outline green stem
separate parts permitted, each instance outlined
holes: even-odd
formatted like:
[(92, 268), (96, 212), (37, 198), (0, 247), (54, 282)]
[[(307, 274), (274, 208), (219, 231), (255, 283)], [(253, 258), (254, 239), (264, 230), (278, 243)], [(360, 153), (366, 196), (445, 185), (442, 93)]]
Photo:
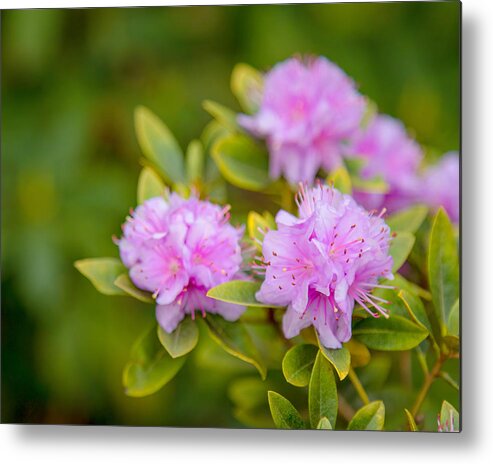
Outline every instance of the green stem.
[(431, 371), (425, 378), (424, 382), (420, 391), (419, 392), (411, 411), (412, 416), (415, 418), (420, 409), (423, 402), (432, 384), (435, 379), (439, 374), (443, 363), (445, 359), (440, 356), (437, 360)]
[(354, 368), (350, 368), (348, 376), (359, 396), (365, 405), (369, 404), (370, 403), (369, 398), (357, 375), (353, 369)]

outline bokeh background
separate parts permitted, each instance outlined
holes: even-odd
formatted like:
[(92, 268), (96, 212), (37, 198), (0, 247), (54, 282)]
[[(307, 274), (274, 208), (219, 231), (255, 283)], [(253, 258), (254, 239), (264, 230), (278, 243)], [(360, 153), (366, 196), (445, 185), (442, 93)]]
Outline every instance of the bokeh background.
[[(213, 346), (206, 346), (165, 389), (145, 399), (127, 398), (121, 385), (121, 373), (133, 342), (152, 322), (154, 315), (150, 307), (130, 298), (101, 296), (73, 267), (74, 260), (84, 257), (118, 256), (110, 236), (117, 234), (130, 206), (134, 206), (140, 154), (133, 128), (133, 109), (142, 103), (161, 116), (184, 147), (199, 134), (209, 118), (200, 105), (206, 97), (238, 109), (229, 89), (230, 72), (237, 62), (245, 62), (264, 70), (295, 53), (323, 54), (341, 66), (358, 84), (361, 91), (379, 104), (379, 110), (402, 119), (419, 142), (440, 152), (459, 149), (459, 47), (460, 7), (457, 2), (421, 3), (400, 3), (272, 6), (190, 7), (3, 11), (1, 15), (2, 62), (2, 237), (1, 418), (3, 422), (214, 426), (242, 426), (234, 414), (234, 395), (230, 381), (252, 373), (247, 365), (218, 352)], [(449, 387), (437, 382), (432, 389), (428, 406), (434, 422), (441, 399), (448, 399), (457, 407), (457, 399)], [(395, 409), (406, 407), (406, 393), (393, 388), (391, 372), (388, 383), (376, 383), (380, 395), (392, 399)]]

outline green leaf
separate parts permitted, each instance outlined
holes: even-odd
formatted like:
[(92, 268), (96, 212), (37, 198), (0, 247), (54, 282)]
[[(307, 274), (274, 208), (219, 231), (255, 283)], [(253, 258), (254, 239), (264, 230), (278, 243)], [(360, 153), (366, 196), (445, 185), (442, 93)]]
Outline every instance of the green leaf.
[(454, 234), (453, 226), (444, 210), (440, 208), (435, 217), (431, 232), (428, 256), (428, 271), (429, 285), (432, 295), (433, 303), (436, 317), (441, 328), (443, 336), (446, 334), (446, 323), (453, 307), (459, 296), (459, 266), (457, 246)]
[(208, 314), (205, 320), (212, 338), (227, 352), (236, 357), (256, 367), (263, 379), (266, 377), (266, 368), (261, 358), (257, 349), (243, 323), (239, 321), (233, 322), (226, 321), (220, 316), (212, 314)]
[(375, 401), (364, 406), (357, 411), (351, 420), (348, 426), (348, 430), (383, 430), (385, 419), (385, 407), (383, 401)]
[(265, 232), (276, 227), (274, 219), (270, 213), (266, 212), (262, 215), (261, 215), (254, 211), (250, 211), (248, 215), (247, 220), (247, 228), (249, 236), (254, 242), (256, 248), (260, 251), (262, 248), (262, 243), (264, 238)]
[(267, 308), (274, 308), (275, 306), (264, 304), (256, 300), (255, 295), (260, 289), (261, 284), (262, 283), (242, 280), (234, 280), (224, 283), (212, 288), (207, 292), (207, 296), (214, 299), (226, 302), (245, 306)]
[(348, 172), (344, 166), (341, 166), (331, 172), (327, 179), (328, 183), (333, 183), (334, 187), (341, 192), (350, 195), (352, 192), (352, 184), (350, 176)]
[(186, 169), (187, 177), (188, 181), (192, 183), (196, 182), (200, 180), (204, 177), (204, 169), (205, 163), (204, 152), (202, 144), (199, 140), (194, 140), (187, 146), (186, 157)]
[(409, 350), (420, 344), (428, 336), (428, 331), (405, 318), (400, 316), (391, 316), (389, 319), (375, 318), (370, 317), (361, 321), (354, 326), (353, 333), (354, 337), (372, 349), (387, 351), (400, 351)]
[(399, 232), (396, 236), (392, 238), (389, 252), (393, 259), (393, 263), (392, 272), (397, 272), (407, 259), (414, 245), (415, 241), (415, 236), (408, 232)]
[(319, 347), (321, 352), (324, 356), (332, 365), (335, 369), (338, 374), (340, 380), (342, 380), (348, 375), (351, 363), (351, 356), (349, 351), (344, 345), (339, 349), (331, 349), (324, 347), (319, 341)]
[(166, 187), (159, 176), (156, 174), (154, 170), (148, 167), (144, 167), (141, 172), (139, 177), (137, 191), (137, 200), (140, 205), (145, 201), (151, 198), (161, 196), (164, 194)]
[(272, 417), (277, 428), (282, 429), (305, 429), (305, 424), (299, 413), (289, 400), (288, 400), (281, 395), (273, 391), (268, 391), (268, 399)]
[(392, 231), (401, 232), (408, 232), (414, 234), (420, 227), (426, 217), (429, 209), (423, 205), (417, 205), (398, 212), (386, 218), (386, 223), (388, 224)]
[(74, 265), (78, 271), (91, 281), (91, 282), (99, 292), (108, 295), (125, 295), (125, 292), (114, 284), (115, 281), (118, 276), (127, 270), (118, 258), (90, 258), (76, 261)]
[(288, 383), (298, 387), (303, 387), (309, 384), (312, 368), (314, 364), (318, 349), (316, 346), (309, 344), (299, 344), (289, 349), (285, 355), (282, 362), (282, 371)]
[(365, 366), (370, 362), (371, 356), (370, 352), (365, 344), (358, 342), (356, 339), (352, 338), (344, 344), (345, 348), (350, 352), (351, 366), (354, 367), (361, 367)]
[(447, 401), (443, 401), (440, 413), (440, 422), (441, 426), (445, 428), (447, 431), (454, 432), (460, 432), (460, 419), (458, 411), (449, 403)]
[(155, 303), (150, 293), (144, 291), (137, 288), (132, 282), (129, 277), (127, 273), (119, 275), (114, 282), (114, 285), (125, 292), (126, 294), (146, 303)]
[(432, 328), (426, 312), (426, 310), (420, 298), (412, 293), (406, 290), (400, 290), (398, 293), (398, 297), (400, 298), (408, 312), (410, 317), (416, 324), (420, 325), (430, 333), (432, 333)]
[(145, 156), (158, 168), (169, 183), (183, 182), (184, 178), (183, 153), (176, 140), (166, 125), (153, 113), (148, 109), (142, 106), (138, 106), (135, 112), (135, 125), (138, 142)]
[(234, 132), (238, 131), (239, 127), (237, 123), (237, 114), (232, 110), (218, 103), (209, 100), (205, 100), (202, 105), (205, 111), (206, 111), (222, 126), (229, 131)]
[(176, 328), (172, 333), (168, 333), (158, 326), (158, 338), (163, 346), (172, 358), (178, 358), (185, 355), (194, 349), (198, 341), (199, 335), (198, 329), (196, 323), (190, 317), (186, 317)]
[(448, 334), (458, 336), (460, 327), (460, 304), (459, 299), (457, 299), (451, 310), (449, 315), (447, 324), (448, 330)]
[(247, 64), (239, 63), (234, 67), (231, 78), (231, 88), (232, 92), (237, 99), (244, 111), (251, 114), (257, 111), (262, 98), (263, 82), (263, 77), (261, 73)]
[(409, 429), (410, 431), (414, 432), (418, 431), (418, 428), (415, 422), (414, 418), (408, 409), (406, 409), (404, 410), (407, 418)]
[(338, 403), (337, 389), (333, 372), (330, 364), (320, 352), (317, 355), (310, 379), (309, 386), (309, 412), (311, 427), (316, 428), (320, 420), (324, 417), (328, 418), (331, 424), (335, 424), (337, 415)]
[(325, 417), (322, 417), (319, 422), (316, 428), (319, 430), (331, 430), (333, 429), (331, 424), (329, 420)]
[(401, 289), (406, 290), (428, 301), (431, 301), (431, 293), (415, 284), (407, 280), (399, 274), (394, 274), (394, 279), (391, 281), (384, 281), (383, 284), (392, 286)]
[(123, 374), (123, 385), (128, 396), (137, 397), (141, 397), (151, 395), (159, 390), (175, 376), (184, 364), (186, 357), (173, 359), (161, 345), (156, 334), (156, 329), (153, 328), (138, 339), (132, 349), (130, 360), (125, 366)]
[(268, 173), (268, 156), (266, 151), (258, 144), (251, 139), (243, 135), (237, 134), (223, 137), (217, 140), (213, 146), (211, 154), (221, 173), (227, 181), (236, 186), (245, 189), (255, 191), (260, 191), (266, 188), (271, 182)]

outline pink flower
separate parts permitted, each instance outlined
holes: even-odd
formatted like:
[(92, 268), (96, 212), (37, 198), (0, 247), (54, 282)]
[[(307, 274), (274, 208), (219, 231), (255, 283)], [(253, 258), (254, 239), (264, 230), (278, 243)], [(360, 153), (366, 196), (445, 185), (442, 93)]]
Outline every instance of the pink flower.
[(443, 156), (437, 164), (428, 168), (424, 173), (421, 187), (419, 193), (419, 200), (437, 210), (441, 205), (445, 209), (453, 222), (458, 223), (460, 216), (459, 186), (460, 168), (459, 155), (455, 152), (449, 152)]
[(228, 320), (236, 320), (246, 308), (213, 300), (206, 296), (208, 289), (237, 277), (242, 259), (239, 241), (244, 231), (229, 225), (229, 207), (222, 208), (207, 201), (201, 201), (194, 196), (186, 200), (173, 192), (166, 201), (163, 197), (151, 198), (135, 210), (123, 226), (123, 236), (118, 242), (122, 261), (130, 270), (130, 278), (138, 288), (152, 292), (157, 304), (156, 317), (162, 328), (168, 332), (172, 332), (187, 313), (195, 317), (195, 311), (200, 311), (205, 318), (206, 312), (218, 313)]
[(423, 155), (421, 148), (407, 133), (401, 122), (389, 116), (383, 115), (375, 116), (367, 127), (358, 131), (353, 138), (347, 150), (348, 156), (361, 156), (366, 163), (361, 172), (361, 177), (366, 180), (380, 177), (389, 185), (389, 192), (385, 194), (378, 194), (359, 191), (354, 191), (354, 196), (357, 202), (369, 209), (380, 209), (384, 207), (391, 211), (395, 211), (406, 207), (415, 202), (419, 186), (418, 171)]
[(370, 293), (377, 286), (379, 278), (391, 278), (392, 259), (389, 255), (390, 230), (380, 216), (374, 216), (363, 209), (350, 197), (330, 187), (320, 185), (312, 189), (301, 189), (297, 197), (299, 218), (281, 210), (275, 218), (279, 229), (266, 232), (263, 244), (263, 260), (265, 272), (265, 280), (256, 296), (263, 303), (288, 307), (283, 319), (283, 330), (286, 337), (291, 338), (299, 334), (300, 330), (311, 325), (315, 327), (323, 345), (329, 348), (338, 348), (351, 337), (351, 321), (354, 304), (358, 303), (375, 318), (380, 314), (388, 318), (387, 311), (381, 306), (384, 301)]
[(270, 154), (270, 175), (274, 180), (283, 174), (289, 182), (296, 183), (300, 181), (313, 183), (318, 170), (322, 167), (328, 170), (339, 164), (343, 144), (359, 126), (365, 107), (365, 100), (356, 90), (353, 82), (339, 67), (322, 57), (317, 57), (304, 63), (298, 59), (289, 59), (275, 66), (265, 77), (264, 89), (260, 109), (255, 116), (239, 115), (239, 123), (258, 137), (266, 138)]

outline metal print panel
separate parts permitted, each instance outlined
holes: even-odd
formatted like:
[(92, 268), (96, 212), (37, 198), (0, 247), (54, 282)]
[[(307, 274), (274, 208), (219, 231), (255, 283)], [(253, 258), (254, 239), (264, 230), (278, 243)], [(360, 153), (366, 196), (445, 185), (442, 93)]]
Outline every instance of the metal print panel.
[(460, 56), (460, 4), (456, 2), (383, 3), (25, 10), (2, 12), (2, 372), (1, 420), (8, 423), (138, 425), (194, 427), (460, 432), (460, 125), (459, 102)]

